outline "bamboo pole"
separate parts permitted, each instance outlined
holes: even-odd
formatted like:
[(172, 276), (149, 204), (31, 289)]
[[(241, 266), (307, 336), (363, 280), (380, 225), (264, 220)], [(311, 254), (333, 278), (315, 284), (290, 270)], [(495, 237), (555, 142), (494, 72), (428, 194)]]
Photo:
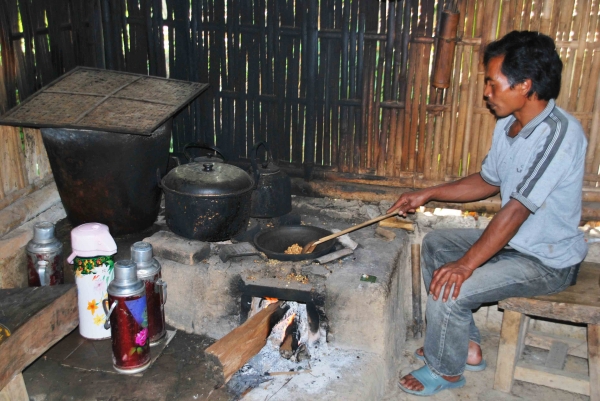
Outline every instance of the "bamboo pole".
[[(578, 97), (577, 107), (576, 111), (586, 112), (590, 112), (593, 107), (594, 92), (590, 89), (594, 87), (585, 83), (594, 82), (598, 79), (598, 72), (600, 68), (600, 60), (593, 47), (593, 42), (586, 41), (587, 52), (585, 57), (586, 61), (586, 67), (582, 73), (582, 78), (583, 82), (581, 86), (582, 92)], [(598, 30), (598, 2), (594, 2), (592, 5), (591, 15), (595, 16), (595, 18), (590, 18), (590, 23), (587, 32), (588, 37), (595, 38)]]
[[(404, 115), (404, 121), (403, 128), (404, 134), (402, 137), (402, 153), (403, 157), (402, 160), (401, 171), (405, 171), (409, 170), (409, 160), (411, 156), (410, 148), (411, 122), (412, 109), (415, 108), (412, 92), (416, 81), (414, 77), (415, 68), (412, 64), (405, 75), (407, 76), (406, 83), (406, 89)], [(418, 47), (413, 44), (410, 48), (410, 52), (408, 58), (410, 60), (416, 60)]]
[(433, 158), (432, 163), (434, 167), (434, 174), (432, 175), (432, 179), (441, 179), (443, 176), (442, 165), (443, 167), (442, 153), (443, 155), (442, 148), (444, 145), (444, 137), (443, 133), (444, 129), (444, 123), (447, 117), (448, 112), (441, 112), (435, 116), (434, 144), (433, 153)]
[(2, 176), (2, 189), (3, 197), (11, 192), (20, 190), (28, 185), (27, 174), (25, 170), (25, 163), (24, 156), (20, 148), (20, 135), (18, 127), (0, 126), (0, 176)]
[(415, 171), (417, 132), (418, 128), (419, 102), (420, 101), (419, 97), (423, 74), (424, 69), (421, 63), (424, 57), (424, 50), (425, 44), (419, 43), (415, 46), (416, 50), (415, 54), (418, 58), (415, 59), (415, 77), (413, 85), (413, 104), (411, 108), (410, 127), (409, 131), (408, 152), (408, 171)]
[(471, 132), (473, 121), (473, 108), (475, 92), (477, 88), (477, 82), (479, 59), (478, 61), (479, 46), (474, 46), (472, 50), (471, 59), (471, 68), (467, 101), (466, 113), (467, 117), (465, 123), (464, 136), (462, 152), (462, 172), (461, 176), (468, 176), (468, 171), (469, 149), (471, 138)]
[(540, 31), (541, 32), (552, 37), (550, 29), (551, 23), (552, 11), (554, 0), (544, 0), (543, 3), (541, 16)]
[(591, 0), (580, 0), (578, 3), (579, 8), (578, 13), (583, 14), (580, 20), (577, 39), (579, 47), (571, 52), (575, 52), (573, 75), (571, 90), (569, 95), (568, 110), (576, 110), (578, 97), (584, 95), (580, 91), (582, 83), (581, 79), (583, 67), (584, 57), (586, 53), (587, 34), (590, 18), (590, 12)]
[[(419, 140), (417, 158), (416, 170), (423, 173), (424, 167), (424, 160), (427, 154), (431, 152), (431, 147), (430, 142), (425, 141), (432, 141), (432, 136), (429, 136), (427, 132), (427, 105), (428, 89), (427, 81), (421, 81), (421, 92), (419, 112)], [(423, 44), (424, 58), (422, 62), (424, 67), (430, 65), (431, 48), (432, 44)]]

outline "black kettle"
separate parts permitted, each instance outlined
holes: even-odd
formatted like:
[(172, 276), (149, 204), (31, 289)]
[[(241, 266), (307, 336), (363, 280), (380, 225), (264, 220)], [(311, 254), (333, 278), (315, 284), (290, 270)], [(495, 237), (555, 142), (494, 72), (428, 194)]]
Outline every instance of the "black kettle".
[[(254, 144), (251, 153), (251, 162), (252, 166), (250, 172), (253, 176), (257, 184), (256, 189), (252, 192), (250, 216), (258, 218), (268, 218), (281, 216), (291, 211), (291, 180), (273, 161), (271, 153), (266, 142), (261, 141)], [(260, 146), (265, 147), (265, 161), (258, 165), (257, 162), (257, 151)]]
[[(193, 142), (185, 145), (182, 152), (173, 152), (170, 156), (167, 168), (167, 173), (178, 166), (192, 162), (203, 163), (223, 163), (227, 162), (227, 158), (221, 150), (215, 146), (200, 142)], [(208, 152), (204, 152), (204, 155), (194, 156), (187, 150), (190, 148), (200, 148), (205, 150), (212, 151), (212, 153)]]

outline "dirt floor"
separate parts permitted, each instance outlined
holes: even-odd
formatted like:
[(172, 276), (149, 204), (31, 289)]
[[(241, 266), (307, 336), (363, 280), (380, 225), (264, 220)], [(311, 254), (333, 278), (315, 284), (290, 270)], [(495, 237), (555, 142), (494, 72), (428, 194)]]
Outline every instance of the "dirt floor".
[[(179, 331), (148, 370), (138, 377), (100, 371), (88, 371), (64, 365), (74, 365), (72, 339), (78, 335), (77, 330), (67, 338), (56, 345), (23, 372), (25, 381), (31, 401), (80, 400), (108, 401), (201, 400), (222, 401), (235, 399), (225, 388), (214, 390), (212, 381), (206, 378), (206, 367), (202, 351), (214, 341), (208, 338)], [(461, 389), (442, 392), (428, 400), (453, 400), (510, 401), (514, 400), (565, 401), (589, 400), (589, 397), (516, 381), (511, 395), (492, 390), (499, 338), (497, 334), (483, 333), (483, 353), (489, 366), (484, 372), (466, 372), (467, 385)], [(423, 365), (411, 355), (413, 351), (422, 344), (422, 339), (408, 341), (404, 348), (404, 362), (399, 368), (403, 375)], [(422, 398), (405, 394), (393, 382), (383, 401), (424, 400)], [(587, 368), (586, 360), (569, 356), (566, 366), (571, 370), (585, 372)], [(531, 360), (544, 360), (546, 351), (528, 347), (525, 351), (525, 357)], [(273, 385), (273, 393), (268, 396), (268, 401), (290, 401), (289, 395), (282, 397), (276, 393), (277, 388)], [(88, 358), (98, 358), (97, 354), (89, 353)]]
[[(444, 391), (425, 399), (433, 401), (471, 400), (484, 401), (509, 401), (520, 400), (543, 401), (572, 401), (589, 400), (589, 397), (533, 384), (515, 381), (511, 394), (502, 393), (493, 389), (493, 384), (497, 357), (499, 338), (498, 334), (482, 332), (482, 350), (488, 366), (484, 372), (466, 372), (465, 376), (467, 383), (462, 389)], [(422, 366), (423, 362), (415, 359), (413, 355), (414, 350), (423, 345), (423, 339), (406, 341), (404, 349), (404, 362), (400, 367), (400, 377)], [(383, 401), (422, 401), (426, 398), (406, 394), (398, 388), (397, 384), (393, 383), (390, 390)], [(524, 358), (532, 362), (543, 363), (547, 354), (547, 351), (527, 346), (524, 351)], [(587, 360), (580, 358), (568, 356), (566, 366), (570, 370), (587, 374)]]

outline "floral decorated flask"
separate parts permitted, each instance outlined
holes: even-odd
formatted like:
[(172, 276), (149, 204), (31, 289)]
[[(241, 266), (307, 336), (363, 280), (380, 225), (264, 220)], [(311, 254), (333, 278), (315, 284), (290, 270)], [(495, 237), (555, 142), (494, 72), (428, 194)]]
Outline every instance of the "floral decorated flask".
[(148, 325), (150, 346), (154, 346), (158, 344), (166, 338), (164, 307), (167, 297), (167, 283), (162, 280), (161, 275), (161, 267), (159, 263), (153, 256), (153, 249), (150, 243), (140, 241), (133, 244), (131, 248), (131, 259), (137, 264), (137, 277), (144, 282), (145, 287), (148, 312)]
[(26, 250), (27, 256), (28, 282), (29, 286), (42, 286), (64, 284), (63, 267), (63, 255), (62, 257), (63, 245), (55, 236), (55, 227), (53, 223), (49, 222), (39, 222), (34, 225), (34, 232), (32, 240), (27, 245)]
[(101, 304), (107, 295), (107, 289), (114, 276), (114, 261), (113, 256), (117, 251), (117, 246), (106, 225), (99, 223), (85, 223), (71, 230), (71, 241), (72, 253), (66, 260), (73, 265), (78, 295), (79, 329), (80, 335), (85, 338), (95, 340), (110, 338), (111, 334), (110, 330), (104, 328), (106, 316)]
[(144, 282), (138, 279), (136, 264), (131, 260), (116, 261), (114, 268), (114, 279), (108, 287), (108, 298), (102, 302), (107, 318), (105, 326), (111, 330), (113, 361), (113, 367), (118, 373), (133, 374), (141, 372), (148, 368), (150, 364), (150, 353), (148, 333), (148, 323), (146, 293)]

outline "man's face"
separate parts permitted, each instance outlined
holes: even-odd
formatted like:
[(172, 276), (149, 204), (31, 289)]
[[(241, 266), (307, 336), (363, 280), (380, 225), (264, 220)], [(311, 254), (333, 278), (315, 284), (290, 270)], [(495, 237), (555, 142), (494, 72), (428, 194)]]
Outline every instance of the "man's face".
[(499, 118), (505, 117), (521, 109), (524, 105), (527, 98), (522, 84), (517, 84), (512, 88), (506, 76), (501, 72), (501, 68), (504, 57), (499, 56), (490, 59), (485, 70), (485, 82), (484, 95), (488, 108)]

